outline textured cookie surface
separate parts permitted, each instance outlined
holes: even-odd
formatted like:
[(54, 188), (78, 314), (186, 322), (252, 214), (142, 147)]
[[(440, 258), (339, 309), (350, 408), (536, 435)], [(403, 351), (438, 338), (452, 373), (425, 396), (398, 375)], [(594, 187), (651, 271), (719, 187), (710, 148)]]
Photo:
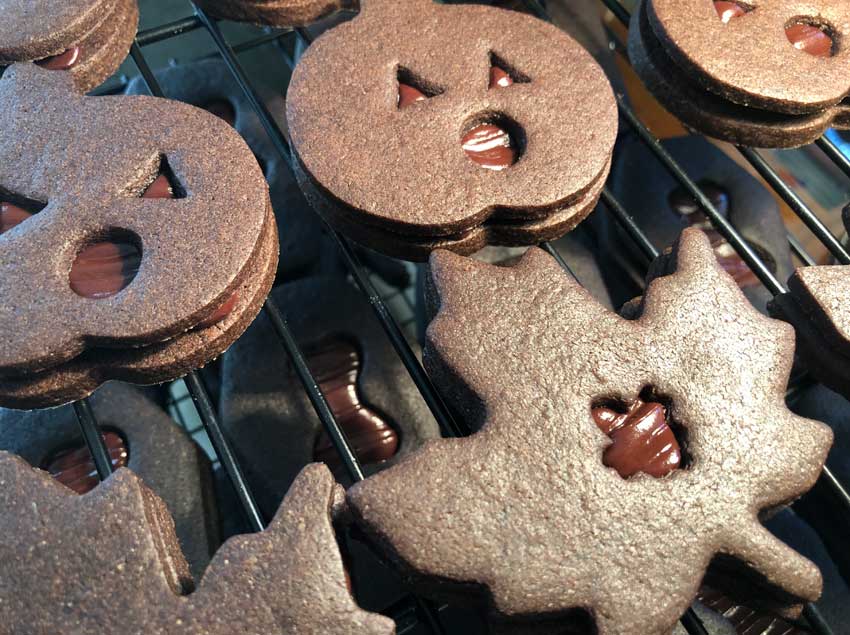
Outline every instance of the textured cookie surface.
[[(276, 239), (266, 184), (249, 149), (231, 128), (215, 117), (184, 104), (146, 97), (114, 97), (92, 98), (73, 96), (67, 76), (28, 65), (15, 65), (0, 79), (0, 119), (7, 133), (0, 144), (0, 197), (29, 208), (32, 215), (0, 236), (0, 300), (0, 327), (17, 335), (0, 343), (0, 374), (9, 377), (55, 367), (94, 347), (122, 348), (157, 344), (205, 323), (239, 292), (239, 299), (253, 310), (253, 298), (245, 297), (244, 285), (266, 277), (266, 270), (276, 264)], [(139, 255), (138, 269), (125, 288), (104, 296), (87, 295), (74, 286), (73, 269), (82, 251), (103, 240), (131, 246)], [(147, 198), (142, 196), (160, 174), (175, 190), (171, 198)], [(217, 144), (218, 154), (209, 154), (209, 144)]]
[[(713, 2), (706, 0), (643, 0), (651, 26), (665, 50), (687, 72), (691, 72), (710, 90), (736, 103), (778, 112), (799, 113), (818, 111), (838, 103), (850, 92), (850, 51), (840, 43), (850, 29), (850, 4), (839, 0), (818, 0), (764, 1), (748, 4), (749, 11), (725, 21), (720, 18)], [(794, 23), (822, 25), (834, 39), (832, 55), (823, 57), (809, 54), (794, 46), (785, 30)]]
[(394, 632), (390, 619), (358, 609), (346, 588), (345, 575), (331, 521), (341, 495), (327, 470), (319, 466), (307, 467), (294, 484), (272, 524), (262, 533), (232, 538), (219, 550), (195, 592), (190, 593), (191, 579), (173, 533), (173, 525), (163, 503), (129, 470), (122, 469), (89, 494), (78, 496), (15, 457), (2, 453), (0, 457), (0, 550), (4, 555), (4, 566), (0, 576), (0, 615), (6, 628), (15, 633), (52, 634), (99, 633), (118, 635), (129, 632), (158, 634), (173, 633), (176, 625), (182, 633), (229, 634), (237, 632), (258, 635), (272, 632), (349, 634), (354, 632), (387, 635)]
[[(308, 49), (295, 70), (288, 94), (287, 115), (293, 143), (307, 176), (323, 190), (324, 197), (341, 211), (334, 215), (364, 228), (393, 232), (403, 239), (434, 242), (492, 223), (532, 220), (539, 223), (580, 201), (606, 175), (617, 128), (616, 104), (604, 73), (585, 50), (556, 27), (524, 14), (483, 6), (447, 6), (425, 0), (400, 3), (383, 0), (363, 1), (360, 16), (325, 33)], [(510, 133), (519, 156), (513, 164), (500, 170), (484, 169), (466, 154), (462, 141), (472, 129), (488, 123)], [(406, 85), (418, 90), (424, 97), (409, 104), (399, 102)], [(492, 84), (491, 73), (495, 67), (511, 79), (508, 86)], [(583, 205), (573, 225), (593, 208)]]
[[(209, 460), (188, 436), (162, 409), (134, 387), (114, 382), (104, 386), (92, 396), (91, 403), (99, 424), (109, 438), (107, 443), (114, 466), (126, 466), (138, 475), (164, 502), (175, 523), (176, 534), (194, 577), (198, 578), (218, 545), (218, 524)], [(78, 492), (90, 491), (97, 483), (97, 474), (81, 435), (78, 421), (72, 407), (24, 412), (0, 409), (0, 449), (20, 456), (33, 466), (50, 471), (59, 481)]]
[(139, 12), (136, 0), (75, 0), (59, 3), (48, 0), (0, 0), (0, 12), (4, 17), (0, 30), (0, 64), (27, 61), (38, 61), (47, 67), (70, 72), (79, 91), (85, 92), (98, 85), (118, 69), (128, 52), (138, 25)]
[[(776, 297), (770, 308), (775, 315), (792, 323), (797, 330), (800, 342), (799, 350), (808, 370), (812, 372), (818, 380), (846, 397), (850, 394), (850, 306), (847, 301), (850, 290), (850, 267), (843, 265), (825, 265), (798, 268), (788, 281), (789, 292)], [(850, 228), (850, 207), (844, 209), (844, 225)]]
[[(166, 97), (188, 103), (215, 113), (234, 127), (252, 150), (267, 179), (277, 224), (280, 247), (280, 257), (278, 265), (278, 281), (293, 279), (315, 271), (319, 263), (327, 259), (328, 243), (324, 238), (322, 223), (304, 198), (288, 166), (273, 146), (258, 117), (224, 62), (218, 59), (206, 59), (158, 70), (156, 77)], [(263, 102), (277, 122), (285, 128), (285, 104), (283, 96), (261, 87)], [(147, 95), (149, 90), (140, 76), (129, 84), (126, 94)]]
[(197, 0), (196, 5), (216, 16), (233, 20), (282, 27), (307, 25), (340, 9), (351, 8), (356, 4), (355, 0)]
[[(356, 515), (371, 534), (435, 593), (459, 592), (471, 584), (485, 589), (494, 610), (505, 616), (544, 616), (585, 608), (594, 614), (600, 634), (667, 634), (694, 597), (707, 566), (720, 553), (751, 569), (768, 589), (782, 588), (777, 599), (817, 598), (822, 583), (816, 567), (770, 535), (757, 520), (760, 511), (794, 499), (815, 483), (833, 436), (825, 425), (792, 415), (784, 406), (784, 393), (793, 358), (793, 330), (756, 312), (717, 263), (705, 235), (687, 228), (676, 247), (674, 272), (650, 283), (638, 319), (630, 322), (602, 308), (542, 251), (532, 250), (514, 268), (496, 268), (441, 252), (431, 259), (441, 310), (428, 331), (425, 366), (451, 403), (471, 402), (470, 417), (484, 427), (470, 438), (432, 441), (407, 460), (354, 486), (348, 493)], [(603, 453), (610, 444), (590, 412), (602, 400), (632, 401), (647, 388), (666, 398), (688, 457), (681, 468), (660, 479), (641, 474), (626, 479), (603, 464)]]
[[(835, 105), (802, 114), (794, 114), (754, 107), (746, 100), (742, 105), (729, 98), (728, 92), (713, 92), (698, 69), (687, 68), (673, 58), (657, 36), (650, 20), (648, 2), (641, 2), (633, 12), (629, 31), (628, 50), (631, 63), (643, 82), (664, 107), (681, 120), (686, 127), (732, 143), (762, 147), (797, 147), (814, 141), (830, 127), (844, 128), (850, 125), (850, 112), (843, 101)], [(733, 58), (729, 63), (738, 64), (738, 58)], [(722, 21), (715, 10), (716, 22)]]
[[(437, 425), (363, 296), (342, 278), (314, 277), (278, 286), (271, 295), (280, 306), (297, 307), (287, 319), (308, 363), (367, 471), (392, 463), (421, 446), (424, 441), (439, 436)], [(339, 461), (332, 447), (325, 447), (318, 458), (315, 449), (324, 431), (268, 318), (262, 314), (223, 358), (220, 413), (223, 423), (245, 470), (246, 475), (264, 510), (274, 510), (295, 476), (309, 462), (323, 459), (336, 466)]]
[[(772, 296), (726, 240), (716, 231), (696, 201), (654, 158), (650, 149), (636, 137), (622, 142), (614, 162), (610, 181), (612, 191), (629, 211), (657, 249), (664, 250), (672, 244), (685, 227), (695, 226), (708, 231), (718, 261), (733, 277), (753, 304), (763, 312)], [(767, 189), (725, 154), (702, 137), (688, 136), (662, 141), (664, 147), (700, 187), (719, 211), (744, 237), (781, 281), (788, 278), (793, 269), (785, 228), (776, 202)], [(601, 226), (607, 252), (616, 258), (625, 255), (630, 263), (639, 263), (642, 272), (642, 256), (634, 242), (617, 223), (605, 215), (595, 215), (592, 221)]]

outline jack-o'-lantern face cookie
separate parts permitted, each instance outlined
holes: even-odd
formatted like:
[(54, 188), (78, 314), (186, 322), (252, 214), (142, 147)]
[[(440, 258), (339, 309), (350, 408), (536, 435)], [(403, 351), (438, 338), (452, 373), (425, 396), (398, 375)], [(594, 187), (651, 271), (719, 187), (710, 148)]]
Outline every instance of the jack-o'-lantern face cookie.
[(0, 63), (7, 64), (24, 61), (33, 61), (47, 69), (70, 72), (79, 91), (84, 92), (94, 88), (115, 72), (127, 55), (138, 25), (139, 12), (136, 0), (70, 0), (59, 2), (52, 0), (0, 0)]
[(469, 254), (488, 244), (525, 245), (560, 236), (577, 224), (592, 210), (606, 177), (617, 128), (616, 104), (609, 83), (592, 57), (564, 32), (531, 16), (485, 6), (448, 6), (425, 0), (364, 0), (360, 16), (323, 34), (307, 51), (294, 71), (288, 94), (287, 119), (298, 161), (300, 182), (311, 202), (329, 222), (358, 241), (390, 255), (422, 260), (437, 246)]
[(813, 141), (829, 127), (850, 127), (850, 114), (844, 100), (850, 90), (850, 51), (844, 44), (845, 29), (850, 29), (850, 5), (842, 0), (784, 1), (643, 0), (633, 14), (629, 38), (629, 55), (639, 75), (660, 102), (688, 126), (706, 134), (734, 143), (766, 147), (794, 147)]
[(651, 280), (635, 320), (626, 320), (599, 305), (546, 253), (534, 247), (513, 267), (495, 267), (439, 251), (430, 260), (439, 313), (428, 329), (424, 365), (447, 400), (462, 409), (476, 433), (466, 438), (434, 440), (400, 463), (351, 487), (348, 496), (357, 519), (389, 556), (400, 561), (422, 589), (442, 598), (482, 592), (495, 614), (503, 618), (564, 618), (578, 611), (588, 614), (600, 635), (668, 635), (697, 592), (709, 564), (734, 566), (739, 578), (767, 593), (763, 603), (791, 612), (789, 605), (818, 597), (822, 581), (816, 567), (769, 534), (759, 521), (759, 513), (797, 498), (816, 482), (833, 437), (828, 426), (792, 415), (783, 399), (793, 360), (794, 330), (757, 312), (717, 262), (709, 241), (698, 229), (686, 228), (658, 278)]
[(14, 65), (0, 81), (0, 210), (0, 330), (13, 335), (0, 341), (0, 406), (41, 407), (79, 398), (107, 379), (122, 379), (138, 383), (157, 383), (175, 378), (217, 356), (244, 330), (258, 311), (270, 287), (277, 260), (277, 239), (267, 186), (250, 150), (233, 130), (215, 116), (183, 104), (149, 97), (78, 97), (72, 92), (69, 77), (28, 65)]
[[(268, 182), (277, 225), (281, 254), (278, 265), (277, 281), (289, 280), (307, 275), (318, 270), (334, 255), (332, 246), (324, 236), (324, 225), (306, 201), (288, 165), (274, 148), (259, 119), (242, 90), (221, 59), (205, 59), (157, 70), (156, 77), (166, 97), (202, 108), (217, 115), (235, 128), (252, 150)], [(282, 95), (273, 92), (262, 86), (254, 86), (261, 91), (262, 100), (272, 115), (281, 121), (285, 120), (285, 103)], [(138, 95), (150, 94), (142, 77), (138, 77), (129, 84), (125, 94)]]
[(194, 3), (199, 7), (220, 18), (263, 25), (286, 27), (307, 25), (340, 10), (356, 7), (356, 0), (198, 0)]

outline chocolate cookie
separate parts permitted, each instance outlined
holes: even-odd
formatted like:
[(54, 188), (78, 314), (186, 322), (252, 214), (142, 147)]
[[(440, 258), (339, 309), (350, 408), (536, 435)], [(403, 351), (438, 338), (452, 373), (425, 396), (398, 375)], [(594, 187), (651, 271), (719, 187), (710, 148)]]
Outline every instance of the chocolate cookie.
[[(607, 264), (595, 238), (583, 226), (551, 243), (569, 269), (582, 286), (601, 304), (608, 309), (613, 308), (610, 291), (606, 282), (610, 277), (605, 270)], [(428, 299), (434, 297), (425, 290), (431, 280), (427, 273), (428, 265), (420, 265), (417, 302), (417, 334), (420, 340), (424, 342), (427, 326), (436, 314), (437, 307), (429, 306)], [(477, 260), (491, 264), (506, 266), (512, 265), (524, 255), (528, 248), (488, 246), (471, 256)]]
[[(194, 577), (199, 578), (219, 542), (218, 518), (209, 460), (192, 440), (160, 408), (133, 386), (112, 382), (93, 394), (92, 405), (101, 427), (114, 467), (130, 467), (163, 500), (175, 522), (176, 534)], [(0, 449), (18, 455), (33, 466), (48, 471), (61, 483), (79, 494), (85, 494), (96, 487), (98, 479), (93, 460), (81, 436), (78, 421), (71, 406), (58, 409), (24, 412), (0, 409)]]
[[(16, 336), (0, 341), (0, 405), (11, 407), (46, 407), (80, 398), (108, 379), (154, 384), (173, 379), (219, 355), (253, 321), (271, 285), (277, 263), (277, 239), (267, 186), (249, 149), (233, 130), (214, 116), (182, 103), (148, 97), (79, 97), (73, 93), (69, 76), (28, 65), (13, 65), (0, 80), (0, 124), (6, 132), (0, 144), (0, 266), (0, 329)], [(215, 156), (209, 152), (211, 142), (218, 148)]]
[(343, 493), (324, 467), (314, 465), (305, 469), (293, 485), (277, 515), (266, 531), (229, 540), (216, 554), (197, 590), (190, 594), (193, 584), (175, 536), (173, 524), (164, 503), (133, 473), (122, 468), (95, 490), (81, 497), (11, 455), (0, 452), (0, 547), (5, 556), (0, 576), (0, 615), (8, 632), (41, 634), (54, 633), (140, 633), (163, 634), (178, 631), (187, 633), (260, 635), (273, 632), (393, 634), (393, 621), (358, 608), (347, 589), (343, 564), (335, 539), (332, 520), (342, 512)]
[[(777, 296), (769, 308), (773, 314), (792, 323), (797, 331), (799, 341), (798, 352), (807, 369), (822, 383), (850, 399), (850, 305), (846, 302), (850, 291), (850, 279), (847, 266), (841, 265), (799, 267), (788, 281), (789, 292)], [(844, 225), (850, 228), (850, 206), (844, 210)]]
[[(753, 305), (764, 313), (772, 296), (733, 248), (713, 227), (695, 200), (655, 158), (648, 146), (635, 137), (622, 140), (613, 165), (610, 186), (615, 196), (633, 216), (655, 247), (662, 251), (673, 243), (684, 228), (695, 225), (708, 234), (719, 263), (735, 280)], [(711, 199), (717, 209), (744, 237), (779, 279), (787, 279), (793, 269), (785, 228), (776, 202), (767, 189), (715, 146), (701, 137), (689, 136), (662, 141), (662, 145)], [(607, 215), (595, 215), (593, 219), (602, 236), (605, 251), (622, 262), (626, 270), (643, 272), (642, 254), (624, 230)]]
[(11, 64), (16, 62), (33, 61), (47, 70), (69, 70), (78, 91), (85, 92), (97, 86), (116, 71), (126, 57), (135, 36), (139, 17), (136, 0), (71, 0), (60, 2), (49, 0), (0, 0), (0, 13), (4, 17), (0, 26), (0, 64)]
[[(771, 536), (758, 520), (759, 511), (792, 501), (815, 483), (833, 436), (827, 426), (792, 415), (783, 404), (793, 357), (793, 330), (756, 312), (716, 261), (708, 239), (696, 229), (686, 229), (670, 258), (671, 271), (650, 283), (637, 320), (627, 321), (600, 306), (545, 253), (534, 248), (513, 268), (494, 267), (441, 252), (430, 261), (441, 312), (429, 328), (424, 365), (450, 403), (464, 403), (473, 427), (484, 427), (468, 438), (434, 440), (403, 462), (352, 487), (348, 495), (357, 519), (387, 553), (400, 562), (422, 589), (439, 596), (462, 596), (483, 589), (492, 610), (502, 617), (566, 617), (577, 612), (591, 615), (600, 634), (667, 634), (695, 596), (709, 563), (734, 564), (737, 577), (749, 580), (749, 593), (790, 614), (802, 599), (817, 599), (822, 582), (816, 566)], [(649, 462), (635, 473), (631, 460)]]
[[(234, 127), (252, 150), (269, 183), (271, 201), (274, 209), (280, 245), (277, 280), (282, 281), (305, 276), (320, 269), (320, 264), (334, 253), (324, 235), (322, 223), (305, 199), (293, 176), (289, 167), (274, 148), (258, 117), (225, 64), (221, 59), (205, 59), (162, 69), (155, 74), (166, 96), (210, 111)], [(276, 120), (285, 125), (285, 103), (282, 95), (260, 87), (261, 99)], [(127, 87), (126, 94), (148, 95), (147, 85), (141, 77), (136, 77)]]
[[(280, 306), (293, 307), (287, 321), (307, 358), (308, 365), (365, 468), (370, 472), (391, 464), (420, 446), (426, 440), (439, 436), (437, 425), (363, 296), (341, 278), (318, 277), (288, 283), (276, 288), (271, 295)], [(341, 462), (314, 411), (267, 317), (261, 316), (223, 358), (221, 419), (260, 505), (265, 510), (273, 510), (298, 472), (311, 461), (324, 461), (342, 477)]]
[(220, 18), (257, 24), (284, 27), (303, 26), (343, 9), (354, 9), (357, 5), (356, 0), (197, 0), (195, 4), (211, 14)]
[(526, 245), (558, 237), (573, 228), (593, 209), (607, 175), (617, 127), (616, 103), (605, 75), (589, 54), (559, 29), (530, 16), (486, 6), (448, 6), (425, 0), (366, 0), (359, 16), (325, 33), (307, 50), (293, 73), (287, 97), (287, 117), (299, 168), (298, 179), (309, 200), (328, 222), (360, 243), (392, 256), (423, 261), (433, 249), (446, 248), (468, 254), (488, 245)]
[(643, 0), (633, 14), (629, 34), (629, 56), (636, 71), (659, 102), (687, 126), (705, 134), (738, 144), (766, 147), (796, 147), (813, 141), (831, 127), (850, 127), (850, 114), (843, 99), (850, 93), (850, 52), (840, 43), (850, 22), (850, 6), (840, 0), (793, 1), (753, 4), (736, 1), (680, 0)]
[[(551, 243), (569, 269), (582, 286), (589, 291), (596, 301), (609, 309), (613, 307), (600, 262), (600, 248), (589, 233), (577, 230)], [(478, 261), (504, 266), (512, 265), (526, 253), (527, 248), (493, 247), (486, 247), (472, 256)]]

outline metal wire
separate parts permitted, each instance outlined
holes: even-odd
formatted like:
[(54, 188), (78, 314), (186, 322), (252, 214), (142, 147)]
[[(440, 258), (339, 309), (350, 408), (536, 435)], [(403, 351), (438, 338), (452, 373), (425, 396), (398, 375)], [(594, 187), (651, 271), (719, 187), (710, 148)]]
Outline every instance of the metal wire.
[(198, 413), (215, 451), (233, 486), (252, 531), (261, 532), (265, 527), (266, 523), (246, 480), (233, 450), (223, 432), (215, 409), (207, 391), (197, 371), (192, 371), (185, 378), (186, 387), (197, 409)]
[(784, 182), (778, 174), (755, 149), (738, 146), (739, 151), (782, 198), (818, 239), (832, 254), (840, 264), (850, 264), (850, 254), (836, 237), (792, 189), (789, 185)]
[[(345, 262), (361, 290), (366, 296), (384, 330), (435, 418), (444, 436), (460, 436), (469, 431), (454, 419), (404, 336), (402, 331), (364, 270), (348, 239), (331, 228), (330, 234), (337, 244)], [(287, 139), (262, 101), (257, 95), (233, 51), (224, 38), (217, 24), (196, 6), (196, 13), (220, 50), (222, 57), (240, 86), (249, 102), (257, 114), (276, 150), (289, 166), (293, 167), (293, 157)], [(308, 37), (297, 28), (300, 38)]]
[[(164, 96), (140, 48), (203, 27), (207, 31), (263, 124), (277, 150), (291, 165), (293, 158), (287, 140), (254, 90), (235, 56), (235, 52), (276, 40), (288, 34), (289, 30), (271, 33), (234, 47), (227, 43), (216, 23), (195, 7), (196, 15), (141, 31), (131, 49), (131, 55), (153, 95)], [(331, 231), (355, 280), (371, 304), (381, 324), (446, 436), (458, 436), (469, 432), (452, 417), (362, 266), (348, 239)], [(786, 289), (732, 225), (716, 210), (708, 199), (636, 116), (622, 97), (617, 96), (621, 115), (673, 176), (691, 193), (713, 224), (772, 293), (783, 293)], [(363, 474), (355, 454), (325, 401), (279, 308), (270, 300), (265, 309), (290, 358), (314, 408), (333, 442), (353, 480), (363, 479)], [(241, 469), (222, 431), (213, 405), (199, 375), (194, 372), (187, 376), (186, 385), (214, 447), (235, 488), (254, 530), (262, 529), (264, 522), (242, 474)], [(829, 230), (781, 178), (756, 150), (741, 147), (739, 151), (778, 193), (840, 263), (850, 264), (850, 254)], [(100, 479), (106, 478), (112, 471), (112, 464), (88, 400), (80, 400), (74, 407), (86, 443), (93, 456)], [(600, 197), (607, 208), (649, 261), (657, 256), (659, 252), (630, 215), (606, 188)], [(849, 177), (850, 162), (831, 141), (824, 137), (817, 141), (818, 147)], [(832, 631), (814, 606), (809, 603), (803, 613), (820, 635), (830, 635)], [(707, 631), (690, 608), (681, 621), (691, 635), (706, 635)], [(850, 510), (850, 495), (830, 470), (824, 469), (824, 477)], [(617, 0), (600, 0), (623, 24), (628, 25), (629, 12)], [(790, 248), (805, 264), (815, 264), (795, 236), (789, 235)], [(435, 632), (442, 632), (434, 606), (426, 605), (422, 616)], [(547, 18), (545, 10), (537, 0), (525, 0), (530, 9), (540, 17)], [(542, 247), (572, 274), (558, 252), (546, 242)], [(306, 31), (298, 28), (297, 35), (308, 45), (311, 39)], [(419, 600), (411, 597), (414, 607), (423, 608)]]
[(113, 471), (113, 466), (103, 437), (98, 426), (96, 418), (90, 404), (90, 400), (86, 398), (73, 403), (73, 407), (79, 423), (82, 435), (92, 457), (100, 480), (105, 480)]

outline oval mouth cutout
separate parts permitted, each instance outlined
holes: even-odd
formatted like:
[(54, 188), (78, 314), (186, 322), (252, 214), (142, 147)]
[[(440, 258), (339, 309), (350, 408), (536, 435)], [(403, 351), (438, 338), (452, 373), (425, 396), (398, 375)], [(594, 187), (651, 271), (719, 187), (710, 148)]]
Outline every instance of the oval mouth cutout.
[(114, 296), (131, 284), (140, 270), (142, 259), (142, 252), (137, 242), (129, 236), (119, 234), (85, 245), (77, 254), (69, 274), (69, 282), (72, 290), (81, 297), (92, 299), (102, 299)]
[(461, 147), (468, 158), (474, 163), (482, 168), (494, 171), (502, 171), (514, 165), (522, 155), (524, 143), (524, 135), (520, 126), (505, 116), (496, 114), (486, 114), (473, 119), (466, 129), (461, 138)]

